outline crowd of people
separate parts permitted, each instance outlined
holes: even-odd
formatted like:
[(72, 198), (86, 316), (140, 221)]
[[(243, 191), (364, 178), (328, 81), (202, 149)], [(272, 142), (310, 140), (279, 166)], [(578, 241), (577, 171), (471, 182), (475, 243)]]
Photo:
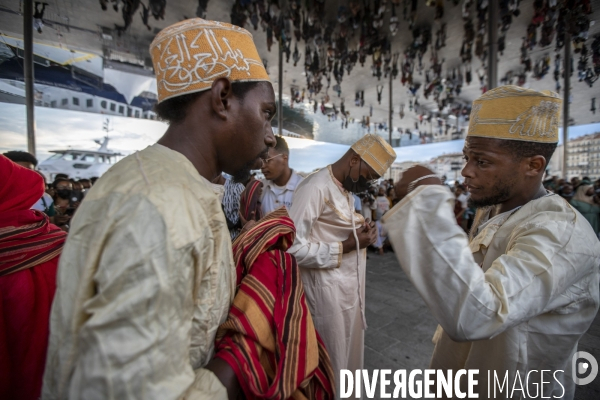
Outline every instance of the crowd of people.
[[(51, 223), (57, 226), (65, 232), (69, 232), (69, 223), (87, 192), (98, 178), (98, 177), (78, 179), (69, 178), (68, 174), (56, 174), (53, 181), (49, 184), (46, 180), (46, 176), (39, 171), (38, 173), (44, 181), (45, 192), (42, 197), (34, 204), (33, 209), (43, 212), (49, 217)], [(35, 170), (38, 164), (37, 158), (33, 155), (27, 152), (21, 151), (10, 151), (3, 154), (10, 160), (31, 170)]]
[[(573, 399), (575, 388), (572, 358), (580, 340), (596, 316), (600, 303), (600, 244), (595, 229), (577, 210), (583, 196), (566, 201), (567, 183), (552, 180), (545, 189), (542, 179), (559, 140), (555, 121), (563, 103), (556, 93), (505, 86), (490, 90), (474, 101), (465, 147), (464, 186), (456, 186), (453, 193), (435, 173), (419, 164), (405, 171), (398, 182), (383, 179), (396, 158), (393, 148), (378, 135), (365, 134), (336, 161), (304, 177), (289, 167), (290, 152), (284, 137), (274, 137), (271, 122), (277, 112), (274, 91), (249, 32), (227, 24), (195, 18), (172, 25), (157, 34), (150, 49), (158, 86), (157, 114), (169, 127), (157, 143), (122, 159), (84, 192), (84, 184), (61, 177), (52, 186), (55, 211), (74, 209), (72, 218), (51, 220), (43, 177), (35, 171), (36, 160), (22, 151), (0, 156), (0, 259), (0, 398), (88, 399), (271, 398), (334, 399), (341, 395), (340, 371), (364, 369), (367, 248), (391, 246), (399, 264), (439, 324), (433, 338), (435, 345), (430, 368), (443, 371), (480, 370), (478, 385), (472, 388), (483, 399), (489, 387), (490, 371), (505, 373), (511, 383), (535, 370), (564, 372), (540, 379), (549, 397)], [(239, 73), (233, 57), (220, 58), (227, 67), (219, 71), (197, 69), (198, 79), (191, 83), (170, 70), (184, 50), (194, 57), (210, 46), (187, 46), (208, 31), (211, 38), (231, 44), (249, 68)], [(577, 193), (598, 202), (588, 180), (577, 184)], [(548, 111), (529, 121), (516, 118), (541, 106)], [(253, 178), (251, 170), (261, 169), (265, 179)], [(466, 378), (454, 382), (466, 392)], [(528, 394), (538, 382), (526, 382)], [(467, 208), (476, 209), (471, 224)], [(34, 208), (41, 200), (43, 211)]]

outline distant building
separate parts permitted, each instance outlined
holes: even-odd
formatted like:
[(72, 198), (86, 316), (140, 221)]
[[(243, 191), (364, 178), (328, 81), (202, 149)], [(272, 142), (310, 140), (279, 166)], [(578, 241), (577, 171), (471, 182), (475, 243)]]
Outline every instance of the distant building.
[(448, 180), (452, 180), (461, 179), (460, 173), (463, 168), (465, 164), (462, 153), (451, 153), (447, 154), (444, 154), (430, 160), (428, 166), (430, 169), (440, 177), (445, 176)]
[(567, 172), (568, 178), (575, 177), (580, 177), (587, 176), (593, 179), (600, 178), (600, 132), (572, 139), (568, 143), (567, 150), (568, 154), (567, 163)]

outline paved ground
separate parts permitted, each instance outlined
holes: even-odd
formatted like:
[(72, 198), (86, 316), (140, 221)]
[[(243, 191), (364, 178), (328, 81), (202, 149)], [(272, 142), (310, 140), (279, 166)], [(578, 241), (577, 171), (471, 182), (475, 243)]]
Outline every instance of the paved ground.
[[(424, 303), (398, 264), (392, 252), (381, 256), (370, 252), (367, 264), (366, 299), (366, 314), (368, 327), (365, 342), (365, 368), (369, 370), (378, 369), (408, 369), (424, 369), (428, 367), (433, 348), (431, 340), (437, 325)], [(588, 332), (580, 341), (579, 350), (590, 352), (600, 363), (600, 313)], [(579, 387), (574, 395), (576, 400), (600, 400), (600, 374), (591, 384)]]

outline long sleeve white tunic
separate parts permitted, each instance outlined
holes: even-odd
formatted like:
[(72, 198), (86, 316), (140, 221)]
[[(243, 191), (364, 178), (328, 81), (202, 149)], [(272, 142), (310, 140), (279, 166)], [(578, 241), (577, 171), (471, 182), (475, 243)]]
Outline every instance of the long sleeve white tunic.
[(225, 388), (211, 371), (203, 368), (213, 355), (216, 330), (226, 319), (235, 289), (235, 272), (229, 235), (219, 200), (212, 185), (200, 176), (190, 161), (181, 154), (157, 144), (124, 159), (109, 170), (89, 192), (76, 214), (60, 260), (56, 293), (51, 313), (49, 346), (42, 395), (44, 399), (195, 399), (227, 399)]
[[(530, 370), (565, 370), (564, 374), (557, 374), (560, 384), (550, 376), (545, 378), (544, 396), (560, 396), (564, 392), (564, 399), (572, 398), (575, 386), (572, 378), (571, 361), (579, 340), (589, 327), (595, 316), (599, 306), (600, 244), (588, 222), (561, 197), (553, 195), (531, 201), (519, 209), (485, 225), (471, 242), (456, 223), (453, 212), (454, 199), (452, 193), (444, 186), (420, 186), (385, 215), (383, 221), (399, 263), (429, 307), (444, 331), (436, 335), (437, 341), (431, 363), (431, 369), (479, 369), (479, 398), (488, 398), (488, 371), (495, 371), (502, 380), (507, 370), (511, 387), (517, 373), (524, 382)], [(541, 382), (538, 375), (530, 384)]]
[(364, 249), (343, 254), (342, 243), (353, 233), (353, 225), (357, 228), (364, 224), (364, 218), (354, 210), (354, 199), (351, 193), (344, 190), (337, 184), (329, 166), (305, 178), (297, 187), (290, 215), (296, 227), (296, 239), (289, 252), (295, 256), (301, 269), (301, 274), (307, 300), (316, 328), (323, 340), (331, 358), (336, 380), (336, 387), (339, 393), (339, 369), (363, 369), (364, 339), (364, 316), (366, 253)]

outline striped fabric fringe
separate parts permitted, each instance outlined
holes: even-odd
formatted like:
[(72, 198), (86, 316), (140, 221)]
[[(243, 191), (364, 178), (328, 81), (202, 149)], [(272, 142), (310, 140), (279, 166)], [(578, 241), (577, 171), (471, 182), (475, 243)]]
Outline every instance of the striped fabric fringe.
[(50, 223), (48, 217), (39, 211), (27, 210), (27, 212), (36, 214), (36, 221), (20, 226), (5, 226), (0, 229), (0, 276), (6, 275), (36, 266), (50, 260), (60, 254), (67, 236), (66, 233)]
[(234, 370), (247, 399), (334, 399), (334, 377), (329, 356), (314, 326), (306, 301), (299, 270), (295, 258), (286, 251), (295, 239), (295, 228), (284, 207), (269, 214), (250, 230), (236, 239), (233, 244), (236, 267), (238, 289), (227, 319), (218, 329), (216, 337), (216, 356), (226, 361)]
[(251, 180), (246, 186), (240, 197), (240, 211), (245, 220), (254, 220), (259, 221), (262, 217), (262, 212), (260, 202), (260, 197), (261, 189), (263, 186), (263, 182), (256, 180)]

